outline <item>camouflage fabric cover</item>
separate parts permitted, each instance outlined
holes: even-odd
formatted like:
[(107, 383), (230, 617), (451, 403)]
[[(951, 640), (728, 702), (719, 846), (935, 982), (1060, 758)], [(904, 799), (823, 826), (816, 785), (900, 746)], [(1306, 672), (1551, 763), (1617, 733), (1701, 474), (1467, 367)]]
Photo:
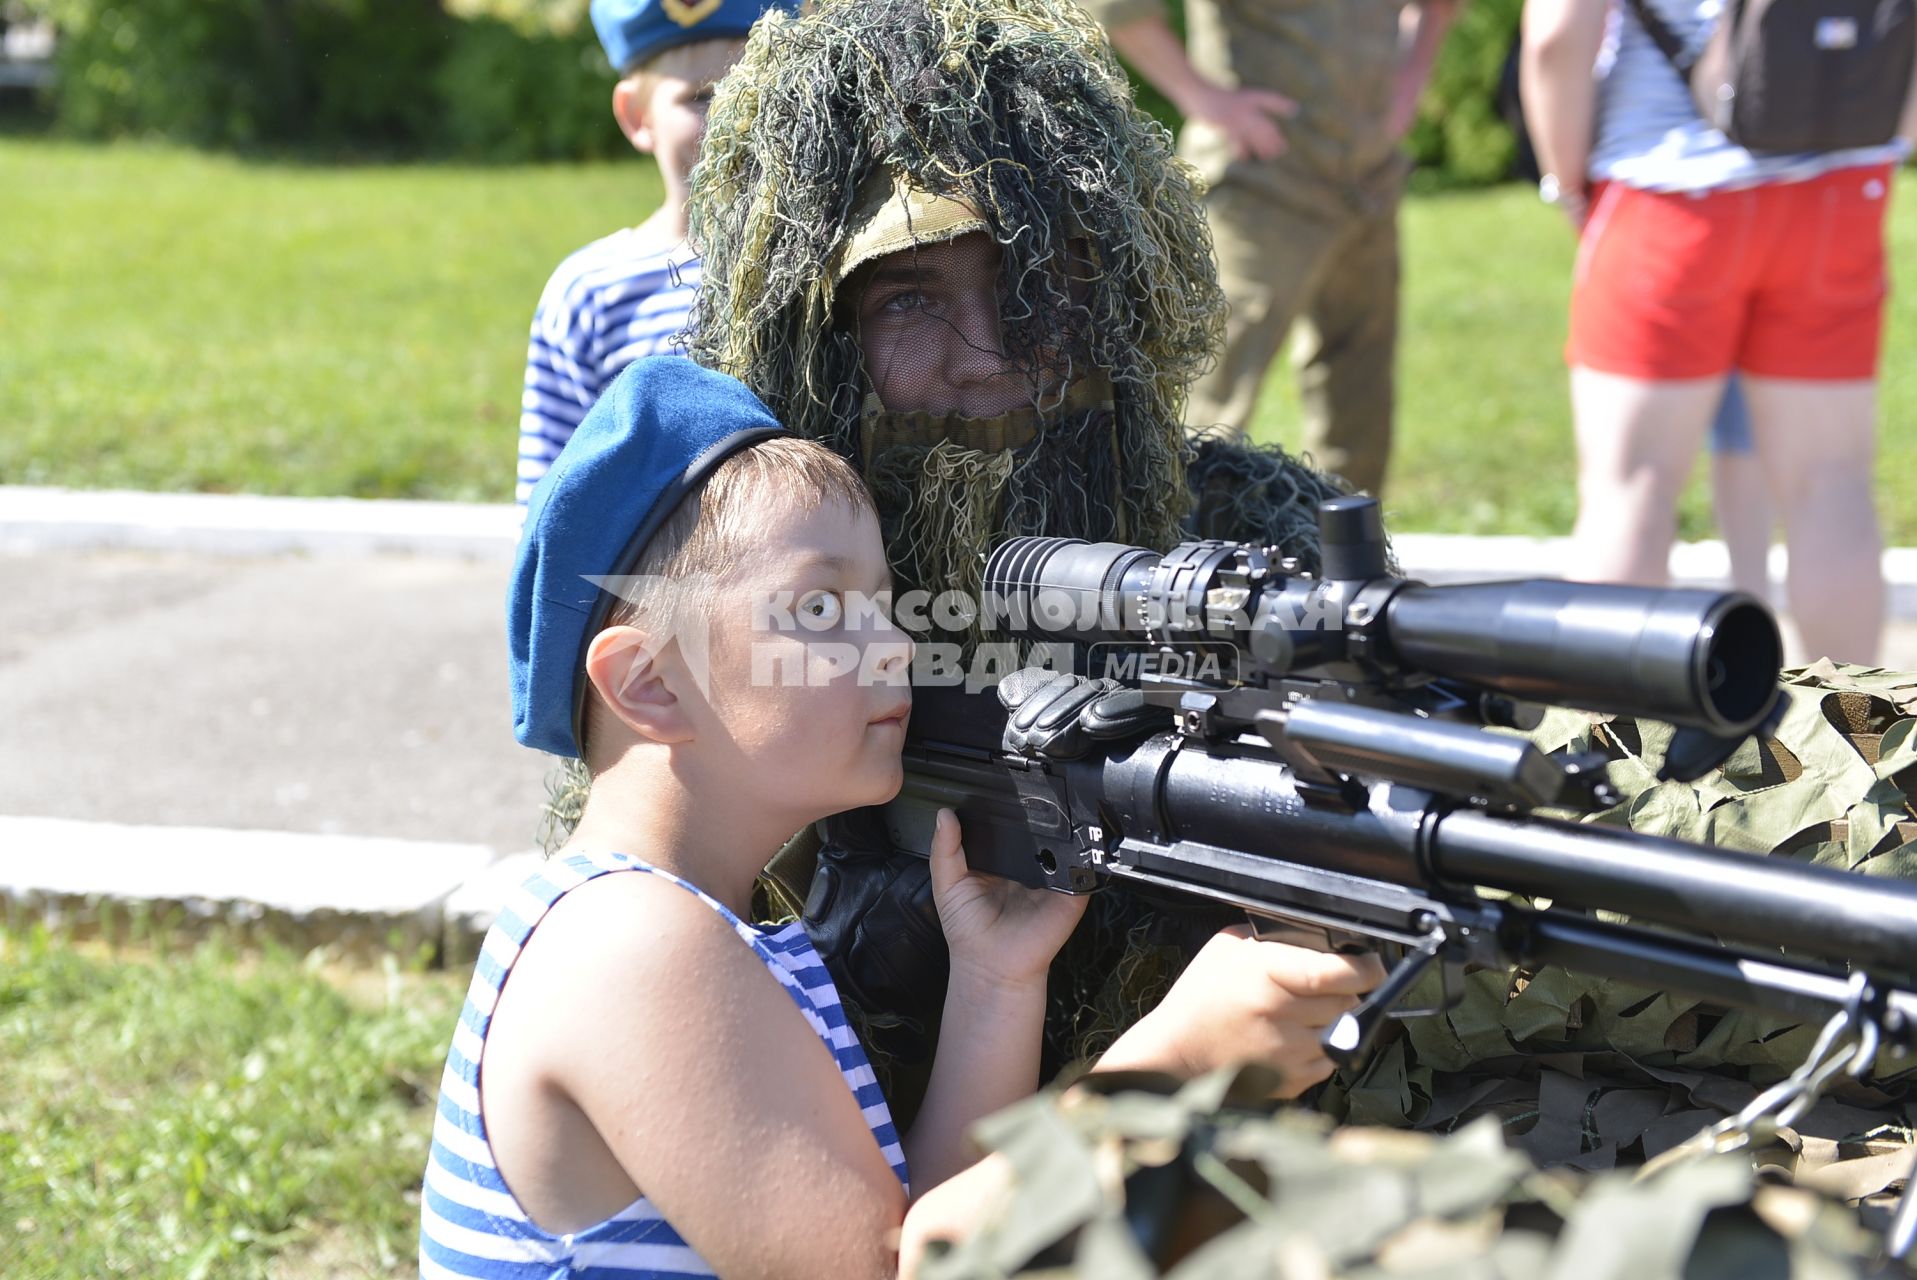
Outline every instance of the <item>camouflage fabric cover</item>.
[(1486, 1116), (1444, 1137), (1375, 1128), (1332, 1128), (1326, 1117), (1259, 1104), (1274, 1079), (1252, 1071), (1214, 1074), (1176, 1090), (1144, 1076), (1092, 1076), (1065, 1095), (1045, 1094), (991, 1117), (978, 1130), (984, 1144), (1010, 1161), (1013, 1183), (977, 1230), (929, 1256), (921, 1280), (977, 1280), (1002, 1276), (1194, 1279), (1263, 1277), (1281, 1280), (1401, 1276), (1527, 1280), (1664, 1280), (1766, 1276), (1814, 1278), (1906, 1274), (1880, 1258), (1879, 1240), (1836, 1200), (1817, 1191), (1775, 1184), (1737, 1157), (1706, 1157), (1634, 1177), (1626, 1172), (1546, 1172), (1503, 1140), (1497, 1121)]
[[(986, 1121), (979, 1138), (1011, 1159), (1025, 1188), (972, 1238), (924, 1273), (935, 1280), (992, 1275), (1209, 1276), (1689, 1276), (1906, 1274), (1874, 1262), (1890, 1212), (1917, 1159), (1917, 1062), (1879, 1055), (1868, 1084), (1840, 1079), (1807, 1114), (1737, 1157), (1675, 1158), (1667, 1153), (1789, 1073), (1807, 1055), (1818, 1028), (1561, 969), (1471, 973), (1463, 1003), (1445, 1015), (1402, 1021), (1361, 1072), (1340, 1074), (1310, 1100), (1320, 1113), (1247, 1111), (1232, 1104), (1247, 1082), (1199, 1081), (1174, 1096), (1104, 1096), (1121, 1078), (1091, 1094), (1038, 1099)], [(1554, 710), (1532, 736), (1545, 747), (1605, 751), (1625, 802), (1589, 821), (1902, 879), (1917, 875), (1917, 675), (1822, 662), (1785, 675), (1789, 709), (1773, 741), (1749, 744), (1698, 783), (1656, 782), (1669, 727)]]
[[(1804, 1060), (1818, 1029), (1759, 1013), (1718, 1009), (1683, 996), (1550, 967), (1538, 971), (1470, 974), (1464, 1001), (1446, 1016), (1403, 1021), (1400, 1034), (1359, 1073), (1334, 1079), (1320, 1101), (1326, 1112), (1343, 1119), (1449, 1132), (1479, 1116), (1496, 1115), (1515, 1143), (1541, 1162), (1596, 1170), (1650, 1158), (1745, 1104)], [(1917, 793), (1917, 676), (1823, 663), (1786, 674), (1789, 711), (1772, 742), (1747, 742), (1725, 765), (1694, 784), (1654, 780), (1671, 732), (1667, 726), (1554, 712), (1532, 736), (1546, 748), (1599, 749), (1612, 757), (1611, 775), (1626, 797), (1619, 807), (1590, 819), (1662, 835), (1903, 879), (1917, 874), (1911, 801)], [(1917, 1112), (1917, 1062), (1896, 1060), (1880, 1054), (1869, 1085), (1844, 1080), (1793, 1129), (1783, 1130), (1760, 1157), (1789, 1171), (1809, 1173), (1854, 1197), (1877, 1196), (1906, 1170)]]

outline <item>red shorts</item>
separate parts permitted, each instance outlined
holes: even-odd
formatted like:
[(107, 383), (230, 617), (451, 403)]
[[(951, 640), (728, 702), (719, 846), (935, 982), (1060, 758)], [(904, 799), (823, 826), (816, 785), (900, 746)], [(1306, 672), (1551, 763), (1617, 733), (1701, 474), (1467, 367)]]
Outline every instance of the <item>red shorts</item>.
[(1592, 210), (1580, 242), (1571, 303), (1567, 362), (1599, 371), (1652, 380), (1704, 378), (1738, 368), (1760, 376), (1824, 380), (1866, 380), (1876, 375), (1887, 286), (1883, 227), (1892, 174), (1888, 165), (1840, 169), (1811, 180), (1696, 194), (1647, 192), (1611, 182), (1594, 187)]

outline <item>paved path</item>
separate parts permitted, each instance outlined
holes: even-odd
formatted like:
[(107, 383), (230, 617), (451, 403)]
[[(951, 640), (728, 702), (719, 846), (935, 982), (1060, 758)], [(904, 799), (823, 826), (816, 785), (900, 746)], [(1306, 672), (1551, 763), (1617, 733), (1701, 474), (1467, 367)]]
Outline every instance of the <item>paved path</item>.
[[(0, 815), (60, 817), (130, 824), (191, 825), (481, 844), (505, 853), (531, 846), (547, 760), (511, 740), (502, 614), (506, 566), (500, 562), (408, 555), (212, 558), (184, 553), (58, 550), (0, 557), (0, 726)], [(1887, 665), (1917, 670), (1917, 622), (1892, 626)]]
[(503, 852), (531, 846), (546, 760), (512, 740), (503, 625), (504, 563), (401, 555), (228, 558), (136, 551), (44, 551), (0, 558), (0, 815), (62, 817), (131, 824), (190, 825), (485, 844)]
[[(502, 613), (515, 522), (509, 508), (446, 504), (69, 493), (0, 487), (0, 895), (85, 912), (99, 893), (175, 904), (209, 919), (282, 915), (298, 940), (354, 915), (374, 942), (404, 924), (406, 937), (468, 944), (520, 862), (486, 865), (532, 847), (550, 761), (511, 740)], [(1550, 540), (1417, 538), (1399, 542), (1408, 571), (1439, 581), (1547, 572), (1562, 553)], [(1917, 550), (1886, 556), (1896, 587), (1885, 664), (1917, 670)], [(1722, 548), (1700, 543), (1673, 559), (1679, 577), (1700, 583), (1721, 570)], [(378, 904), (360, 902), (368, 880), (392, 881), (393, 891)], [(403, 858), (406, 876), (378, 874)]]

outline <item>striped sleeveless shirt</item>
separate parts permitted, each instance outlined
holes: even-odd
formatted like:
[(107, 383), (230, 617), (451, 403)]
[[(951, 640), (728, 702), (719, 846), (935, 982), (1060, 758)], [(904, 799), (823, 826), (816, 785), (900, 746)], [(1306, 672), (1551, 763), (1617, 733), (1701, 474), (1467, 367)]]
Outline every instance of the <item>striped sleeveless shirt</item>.
[(778, 980), (835, 1059), (885, 1157), (903, 1186), (907, 1179), (905, 1160), (887, 1105), (867, 1059), (844, 1014), (829, 974), (798, 921), (776, 928), (751, 926), (693, 884), (627, 854), (573, 855), (550, 863), (521, 885), (488, 931), (453, 1039), (443, 1077), (423, 1191), (419, 1260), (421, 1277), (476, 1277), (523, 1280), (565, 1277), (640, 1280), (711, 1276), (716, 1274), (643, 1196), (608, 1220), (570, 1235), (555, 1236), (538, 1229), (514, 1198), (494, 1166), (478, 1096), (479, 1066), (496, 1000), (525, 942), (553, 905), (578, 886), (605, 874), (632, 871), (654, 874), (687, 890), (719, 914)]

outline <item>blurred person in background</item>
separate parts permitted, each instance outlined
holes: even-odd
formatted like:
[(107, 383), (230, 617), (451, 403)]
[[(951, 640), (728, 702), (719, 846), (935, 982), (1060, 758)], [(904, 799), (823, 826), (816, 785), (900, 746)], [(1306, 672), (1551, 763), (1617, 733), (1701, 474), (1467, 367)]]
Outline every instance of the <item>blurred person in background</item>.
[(712, 89), (741, 55), (744, 35), (764, 12), (792, 6), (772, 0), (719, 0), (691, 5), (684, 0), (592, 0), (589, 14), (609, 61), (620, 77), (612, 93), (612, 115), (635, 150), (655, 156), (665, 193), (661, 205), (637, 225), (615, 231), (568, 256), (547, 281), (532, 321), (519, 431), (515, 497), (520, 509), (604, 388), (630, 361), (651, 354), (683, 354), (682, 337), (700, 275), (699, 257), (686, 245), (686, 201), (690, 172), (699, 156)]
[[(1765, 485), (1786, 529), (1789, 604), (1807, 652), (1861, 663), (1874, 660), (1885, 614), (1880, 534), (1871, 487), (1879, 348), (1886, 290), (1883, 226), (1893, 167), (1908, 151), (1902, 137), (1867, 146), (1787, 152), (1749, 150), (1702, 117), (1676, 61), (1644, 22), (1658, 23), (1664, 43), (1694, 57), (1714, 31), (1720, 0), (1529, 0), (1524, 11), (1522, 77), (1527, 121), (1544, 175), (1539, 188), (1580, 234), (1567, 349), (1579, 463), (1580, 510), (1573, 536), (1572, 578), (1656, 584), (1666, 582), (1677, 500), (1733, 370), (1738, 371)], [(1911, 133), (1907, 67), (1900, 85), (1903, 138)]]
[(1749, 411), (1738, 376), (1729, 377), (1709, 430), (1713, 516), (1728, 555), (1730, 586), (1762, 599), (1769, 599), (1768, 555), (1775, 520), (1751, 429)]
[(1301, 0), (1285, 4), (1188, 0), (1188, 44), (1181, 43), (1166, 21), (1163, 0), (1085, 0), (1121, 55), (1184, 115), (1180, 154), (1198, 168), (1210, 186), (1204, 202), (1230, 312), (1219, 364), (1192, 385), (1186, 421), (1198, 428), (1220, 423), (1241, 434), (1248, 428), (1267, 374), (1295, 321), (1301, 322), (1294, 352), (1304, 417), (1302, 447), (1321, 468), (1340, 474), (1359, 490), (1381, 493), (1391, 443), (1399, 277), (1397, 208), (1407, 161), (1399, 147), (1456, 6), (1455, 0)]

